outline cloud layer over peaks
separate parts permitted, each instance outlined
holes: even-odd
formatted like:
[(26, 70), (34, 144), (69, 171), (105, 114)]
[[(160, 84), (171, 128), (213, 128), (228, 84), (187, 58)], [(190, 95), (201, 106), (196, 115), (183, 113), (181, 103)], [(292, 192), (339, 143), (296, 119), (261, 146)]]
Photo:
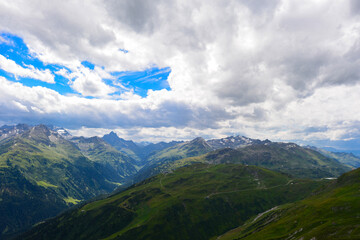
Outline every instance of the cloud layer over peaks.
[[(200, 1), (167, 1), (163, 0), (105, 1), (13, 1), (0, 3), (0, 31), (20, 37), (34, 56), (45, 65), (52, 65), (54, 69), (23, 66), (0, 52), (0, 69), (16, 76), (41, 80), (31, 85), (21, 79), (12, 79), (3, 73), (1, 80), (0, 114), (2, 121), (55, 122), (73, 129), (101, 128), (116, 129), (134, 135), (162, 128), (163, 138), (171, 132), (184, 139), (192, 132), (216, 137), (234, 133), (257, 137), (290, 140), (315, 138), (322, 139), (342, 140), (359, 138), (359, 115), (354, 109), (360, 102), (360, 20), (360, 8), (357, 1), (269, 1), (234, 0), (225, 2), (220, 0)], [(9, 44), (5, 38), (0, 38), (0, 45)], [(92, 68), (82, 65), (84, 61), (94, 64)], [(54, 86), (43, 85), (40, 81), (54, 84)], [(156, 74), (150, 69), (157, 69)]]

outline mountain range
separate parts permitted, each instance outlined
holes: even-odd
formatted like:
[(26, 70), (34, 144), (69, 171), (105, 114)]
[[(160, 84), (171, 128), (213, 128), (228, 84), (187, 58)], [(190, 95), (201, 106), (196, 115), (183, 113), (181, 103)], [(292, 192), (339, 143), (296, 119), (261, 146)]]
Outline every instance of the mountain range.
[(359, 168), (360, 166), (360, 157), (358, 157), (352, 153), (343, 152), (339, 152), (335, 151), (335, 152), (328, 151), (324, 149), (319, 148), (312, 146), (306, 146), (306, 148), (309, 148), (319, 152), (323, 155), (329, 157), (329, 158), (333, 158), (344, 164), (349, 166), (353, 168)]
[[(126, 175), (136, 172), (131, 159), (112, 148), (110, 145), (102, 145), (107, 151), (100, 157), (99, 152), (78, 148), (79, 143), (70, 141), (57, 132), (43, 125), (28, 127), (22, 126), (13, 130), (7, 130), (2, 135), (3, 139), (0, 143), (0, 175), (1, 181), (0, 206), (4, 211), (0, 220), (0, 233), (8, 234), (25, 229), (39, 221), (57, 214), (61, 211), (77, 203), (114, 190)], [(4, 134), (8, 135), (4, 139)]]
[(137, 165), (141, 166), (146, 164), (146, 160), (153, 154), (157, 152), (183, 142), (181, 141), (173, 141), (168, 143), (164, 142), (154, 143), (150, 143), (145, 145), (136, 143), (130, 140), (126, 140), (118, 137), (116, 133), (112, 132), (103, 136), (102, 139), (108, 143), (118, 150), (128, 155), (137, 161)]
[[(98, 212), (86, 215), (86, 219), (97, 216), (115, 229), (101, 231), (101, 237), (112, 231), (120, 232), (119, 239), (140, 234), (128, 220), (137, 222), (146, 229), (144, 239), (159, 227), (146, 223), (145, 219), (151, 216), (160, 221), (169, 206), (176, 215), (180, 208), (188, 206), (186, 198), (180, 203), (169, 197), (171, 193), (164, 191), (163, 178), (172, 182), (166, 189), (174, 189), (174, 194), (179, 198), (190, 190), (188, 185), (195, 184), (200, 192), (211, 192), (206, 196), (219, 192), (211, 189), (225, 185), (229, 186), (230, 191), (239, 191), (236, 187), (246, 185), (241, 179), (242, 174), (247, 184), (258, 181), (253, 190), (264, 189), (268, 197), (275, 193), (267, 187), (262, 188), (262, 183), (257, 180), (256, 174), (269, 174), (277, 179), (287, 179), (287, 184), (281, 184), (284, 193), (277, 192), (284, 200), (270, 198), (263, 201), (279, 204), (290, 202), (306, 197), (316, 188), (325, 182), (320, 178), (335, 178), (355, 167), (357, 161), (355, 156), (326, 152), (320, 149), (299, 146), (293, 143), (278, 143), (267, 140), (260, 140), (239, 136), (207, 140), (199, 138), (189, 141), (178, 141), (141, 144), (120, 138), (113, 131), (101, 137), (74, 137), (65, 129), (58, 127), (41, 125), (33, 126), (19, 124), (15, 126), (4, 126), (0, 128), (0, 208), (4, 214), (0, 218), (0, 230), (2, 238), (7, 238), (26, 230), (34, 224), (56, 215), (72, 206), (77, 208), (91, 199), (102, 199), (107, 203), (121, 195), (128, 200), (115, 200), (125, 208), (117, 209), (105, 203)], [(243, 223), (252, 216), (273, 206), (273, 204), (257, 205), (255, 198), (246, 200), (242, 197), (230, 204), (233, 209), (237, 203), (254, 209), (243, 216), (236, 214), (228, 219), (217, 228), (213, 226), (214, 217), (220, 214), (216, 209), (226, 210), (223, 203), (209, 207), (215, 210), (207, 216), (205, 210), (185, 216), (193, 220), (208, 216), (210, 220), (206, 224), (194, 221), (181, 230), (185, 239), (203, 226), (202, 232), (206, 232), (208, 228), (215, 228), (212, 236), (219, 235), (229, 228)], [(205, 204), (199, 194), (192, 199), (189, 208), (193, 211)], [(290, 188), (293, 182), (306, 187), (301, 193), (296, 193)], [(111, 217), (106, 221), (106, 216), (97, 214), (111, 214), (112, 209), (116, 212), (114, 216), (121, 216), (117, 222)], [(195, 177), (182, 186), (183, 178), (191, 175)], [(70, 216), (80, 222), (71, 211), (60, 216)], [(163, 213), (157, 216), (145, 206)], [(210, 236), (199, 232), (199, 239), (205, 239)], [(67, 226), (68, 218), (62, 218), (61, 225)], [(135, 193), (130, 189), (137, 189), (135, 200), (130, 200)], [(77, 236), (72, 228), (69, 238)], [(275, 186), (271, 180), (263, 186)], [(39, 232), (32, 232), (29, 237), (33, 234), (41, 239)], [(153, 187), (160, 181), (160, 191)], [(128, 203), (138, 210), (127, 208)], [(216, 181), (207, 178), (210, 173)], [(244, 172), (257, 172), (250, 176)], [(230, 169), (237, 169), (242, 173), (237, 176), (236, 170)], [(172, 225), (165, 231), (173, 231)], [(114, 196), (106, 197), (115, 190)], [(84, 222), (84, 226), (89, 226), (90, 222)], [(83, 232), (87, 237), (93, 234)], [(285, 195), (290, 191), (293, 196)], [(172, 216), (172, 221), (178, 221)], [(240, 216), (240, 220), (233, 220)], [(150, 193), (144, 190), (149, 188)], [(58, 217), (55, 222), (59, 223)]]

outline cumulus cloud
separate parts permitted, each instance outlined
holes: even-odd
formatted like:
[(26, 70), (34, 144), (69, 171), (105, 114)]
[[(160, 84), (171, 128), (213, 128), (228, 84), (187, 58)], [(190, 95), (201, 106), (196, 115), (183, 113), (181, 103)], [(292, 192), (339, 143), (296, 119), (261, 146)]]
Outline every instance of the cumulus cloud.
[(226, 119), (229, 117), (228, 113), (221, 108), (205, 109), (199, 106), (190, 106), (172, 99), (170, 95), (161, 100), (154, 92), (151, 98), (147, 99), (132, 98), (124, 100), (108, 99), (88, 99), (77, 96), (65, 96), (60, 94), (53, 90), (43, 87), (28, 87), (24, 86), (20, 83), (14, 83), (0, 76), (0, 117), (3, 119), (10, 119), (16, 122), (33, 122), (54, 123), (69, 128), (78, 128), (79, 126), (116, 128), (120, 126), (124, 128), (139, 127), (183, 127), (190, 126), (195, 128), (218, 127), (217, 120)]
[(28, 68), (25, 68), (17, 64), (12, 60), (8, 59), (2, 55), (0, 53), (0, 69), (1, 69), (12, 74), (18, 79), (18, 77), (24, 77), (31, 78), (45, 82), (51, 83), (55, 83), (54, 79), (54, 75), (48, 69), (44, 70), (40, 70), (35, 68), (32, 66), (28, 66)]
[(106, 84), (102, 79), (113, 79), (113, 76), (106, 72), (100, 68), (96, 66), (94, 70), (92, 70), (81, 65), (75, 68), (70, 72), (63, 68), (57, 71), (57, 74), (69, 79), (69, 86), (77, 92), (84, 96), (105, 97), (109, 94), (114, 93), (117, 89)]
[[(99, 127), (106, 129), (142, 129), (135, 134), (143, 134), (146, 129), (163, 129), (159, 132), (173, 132), (184, 137), (193, 129), (192, 133), (205, 134), (205, 130), (211, 129), (217, 137), (233, 132), (250, 136), (281, 139), (311, 138), (346, 139), (351, 128), (359, 129), (358, 116), (354, 111), (360, 98), (358, 93), (360, 81), (360, 43), (359, 5), (356, 0), (340, 1), (303, 1), (279, 0), (263, 1), (233, 0), (224, 2), (219, 0), (203, 1), (166, 1), (162, 0), (108, 1), (58, 1), (17, 1), (0, 2), (0, 29), (21, 36), (33, 52), (44, 62), (62, 64), (73, 72), (58, 72), (68, 77), (70, 87), (83, 96), (95, 96), (99, 99), (89, 99), (73, 96), (63, 96), (48, 89), (31, 88), (26, 90), (32, 92), (33, 99), (27, 99), (15, 93), (2, 96), (2, 107), (13, 100), (12, 106), (19, 111), (20, 119), (60, 119), (74, 129), (84, 126), (88, 128)], [(171, 90), (149, 91), (147, 98), (141, 98), (130, 92), (118, 92), (104, 81), (107, 73), (115, 71), (143, 70), (153, 66), (172, 68), (168, 80)], [(87, 60), (102, 68), (92, 70), (82, 68), (80, 62)], [(6, 83), (2, 88), (5, 94), (6, 88), (26, 88), (22, 86)], [(117, 98), (110, 99), (108, 94), (117, 94)], [(37, 97), (43, 91), (44, 99)], [(53, 98), (58, 99), (50, 106)]]

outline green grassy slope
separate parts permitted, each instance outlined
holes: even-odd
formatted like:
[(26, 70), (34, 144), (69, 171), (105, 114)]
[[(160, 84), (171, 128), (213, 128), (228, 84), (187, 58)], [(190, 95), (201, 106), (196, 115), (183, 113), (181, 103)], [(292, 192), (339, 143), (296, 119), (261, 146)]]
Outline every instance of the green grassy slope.
[(19, 170), (12, 168), (0, 168), (0, 235), (0, 239), (6, 238), (4, 236), (10, 235), (17, 231), (25, 229), (37, 222), (44, 219), (54, 216), (63, 210), (67, 208), (67, 205), (63, 199), (59, 198), (56, 192), (51, 188), (45, 188), (32, 183), (23, 176)]
[(70, 140), (75, 143), (86, 157), (95, 162), (98, 170), (108, 179), (113, 182), (119, 182), (123, 181), (127, 177), (131, 176), (137, 172), (136, 167), (136, 160), (117, 150), (107, 143), (102, 139), (98, 137), (85, 138), (83, 137), (75, 137)]
[(155, 175), (165, 170), (166, 172), (166, 166), (170, 166), (176, 165), (177, 160), (195, 156), (198, 156), (211, 151), (212, 147), (206, 143), (206, 141), (202, 138), (195, 138), (194, 140), (177, 144), (162, 150), (150, 156), (148, 160), (146, 165), (141, 169), (140, 169), (138, 173), (133, 176), (130, 180), (135, 183)]
[(201, 138), (197, 138), (191, 141), (178, 144), (165, 149), (151, 156), (148, 160), (149, 161), (148, 165), (150, 165), (157, 162), (172, 161), (188, 157), (197, 156), (208, 152), (212, 150), (211, 146), (207, 144), (205, 140)]
[(0, 200), (0, 209), (6, 209), (6, 214), (0, 214), (0, 235), (10, 234), (16, 231), (29, 227), (39, 221), (50, 216), (53, 216), (69, 206), (98, 195), (112, 191), (117, 185), (107, 180), (97, 168), (94, 162), (85, 157), (74, 144), (64, 139), (59, 135), (51, 131), (46, 127), (41, 125), (32, 128), (28, 131), (14, 137), (6, 138), (0, 142), (0, 175), (1, 179)]
[(324, 239), (360, 239), (360, 169), (357, 169), (341, 176), (337, 181), (337, 183), (320, 193), (296, 203), (284, 205), (277, 208), (264, 214), (259, 218), (250, 220), (244, 225), (229, 232), (218, 238), (222, 240), (231, 239), (244, 239), (248, 240), (253, 239), (301, 239), (306, 240), (315, 239), (319, 240)]
[(352, 167), (355, 168), (359, 168), (360, 166), (360, 158), (351, 153), (341, 152), (328, 152), (331, 153), (327, 156), (329, 157), (332, 157), (339, 161), (340, 162), (347, 165)]
[(4, 140), (0, 145), (0, 167), (17, 169), (28, 180), (40, 186), (47, 187), (51, 187), (63, 197), (72, 197), (76, 199), (85, 199), (96, 195), (107, 190), (112, 190), (115, 185), (108, 182), (96, 169), (93, 162), (88, 159), (77, 149), (75, 145), (59, 136), (49, 132), (47, 128), (41, 126), (33, 128), (32, 132), (28, 132), (16, 137)]
[(280, 204), (295, 201), (309, 195), (315, 188), (325, 183), (321, 181), (291, 179), (285, 175), (261, 168), (250, 166), (223, 164), (218, 165), (197, 164), (181, 168), (170, 174), (160, 174), (136, 185), (125, 191), (105, 199), (87, 204), (76, 210), (67, 212), (56, 218), (36, 227), (26, 234), (19, 237), (19, 239), (170, 239), (207, 239), (220, 234), (243, 223), (250, 217)]
[(299, 178), (314, 178), (337, 177), (343, 173), (351, 170), (351, 168), (346, 166), (331, 158), (326, 157), (316, 151), (307, 148), (303, 148), (295, 144), (271, 143), (266, 144), (261, 144), (235, 149), (226, 148), (212, 151), (202, 155), (174, 160), (172, 159), (164, 159), (139, 171), (135, 177), (135, 179), (140, 179), (145, 176), (149, 177), (159, 173), (170, 172), (180, 167), (190, 165), (194, 163), (208, 163), (212, 164), (231, 163), (236, 163), (259, 166), (273, 170), (289, 174)]

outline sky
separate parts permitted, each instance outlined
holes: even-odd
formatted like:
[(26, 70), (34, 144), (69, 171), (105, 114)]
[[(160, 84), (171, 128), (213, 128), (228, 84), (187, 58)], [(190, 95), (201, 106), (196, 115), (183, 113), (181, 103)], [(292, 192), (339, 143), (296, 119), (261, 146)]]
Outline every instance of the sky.
[(232, 135), (239, 135), (276, 141), (293, 141), (298, 143), (332, 147), (342, 150), (360, 150), (360, 2), (356, 0), (333, 1), (321, 0), (287, 1), (233, 0), (226, 1), (216, 0), (199, 1), (195, 0), (120, 0), (59, 1), (31, 0), (0, 0), (0, 124), (50, 124), (68, 128), (72, 134), (85, 136), (102, 135), (113, 130), (121, 137), (138, 141), (154, 141), (186, 140), (200, 136), (207, 138), (217, 138)]

